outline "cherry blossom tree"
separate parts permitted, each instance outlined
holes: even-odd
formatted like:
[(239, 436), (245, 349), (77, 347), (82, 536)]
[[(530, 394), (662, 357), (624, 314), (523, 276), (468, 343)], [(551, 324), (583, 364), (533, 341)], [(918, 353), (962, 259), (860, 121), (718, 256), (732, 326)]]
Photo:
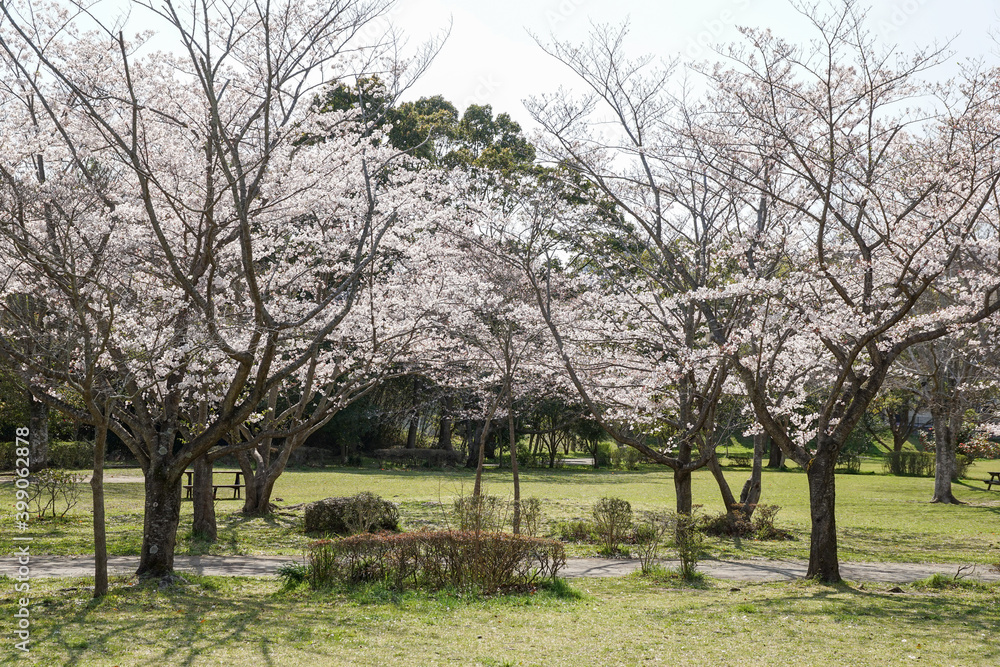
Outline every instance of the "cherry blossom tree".
[[(560, 257), (573, 257), (567, 264), (582, 283), (567, 290), (580, 296), (552, 300), (551, 271), (537, 284), (540, 306), (549, 321), (568, 369), (590, 410), (617, 440), (674, 469), (678, 511), (691, 512), (691, 472), (714, 461), (720, 395), (739, 389), (731, 380), (727, 361), (719, 348), (746, 315), (746, 298), (728, 288), (748, 277), (767, 278), (781, 253), (765, 256), (751, 240), (776, 223), (766, 197), (720, 170), (701, 125), (712, 122), (704, 105), (687, 99), (683, 90), (671, 89), (676, 63), (657, 64), (649, 58), (631, 59), (624, 53), (628, 29), (598, 26), (582, 47), (560, 42), (542, 47), (572, 70), (589, 91), (576, 98), (561, 92), (528, 101), (528, 108), (545, 132), (538, 140), (539, 153), (562, 168), (562, 188), (592, 206), (590, 214), (536, 210), (528, 215), (538, 227), (524, 268), (531, 277)], [(716, 462), (713, 466), (728, 513), (738, 504)], [(561, 318), (578, 332), (590, 331), (589, 341), (573, 341), (554, 324)], [(749, 487), (759, 494), (759, 464)], [(557, 314), (561, 300), (569, 304), (565, 318)], [(743, 507), (752, 512), (754, 496)]]
[[(4, 332), (4, 356), (44, 391), (44, 401), (87, 422), (106, 413), (109, 428), (129, 446), (145, 473), (145, 520), (139, 575), (164, 577), (172, 572), (184, 469), (258, 415), (273, 392), (291, 386), (335, 407), (344, 397), (320, 395), (348, 372), (386, 361), (412, 321), (413, 259), (424, 256), (425, 231), (451, 210), (441, 203), (457, 196), (435, 172), (407, 168), (407, 160), (347, 113), (319, 114), (310, 105), (315, 89), (326, 80), (374, 70), (398, 83), (408, 70), (393, 56), (394, 39), (363, 41), (361, 30), (386, 11), (387, 1), (347, 0), (319, 5), (239, 3), (134, 3), (135, 10), (151, 13), (176, 40), (177, 52), (152, 54), (144, 36), (126, 38), (124, 31), (93, 24), (82, 8), (26, 2), (0, 5), (0, 56), (17, 84), (3, 89), (4, 185), (12, 195), (4, 198), (2, 286), (6, 294), (34, 293), (45, 303), (46, 318), (67, 331), (62, 363), (40, 363)], [(80, 390), (95, 372), (105, 379), (102, 402)], [(41, 155), (50, 175), (42, 184), (32, 175)], [(65, 399), (66, 392), (84, 398), (86, 411)], [(89, 342), (86, 334), (103, 339), (100, 347)]]
[[(787, 258), (778, 277), (744, 288), (755, 300), (758, 316), (755, 325), (732, 333), (723, 346), (729, 363), (744, 384), (759, 423), (785, 454), (805, 469), (809, 485), (812, 527), (808, 576), (838, 582), (834, 468), (839, 451), (884, 384), (890, 368), (908, 348), (943, 337), (954, 328), (991, 316), (999, 307), (995, 264), (975, 264), (973, 257), (997, 257), (997, 233), (990, 203), (995, 198), (1000, 169), (996, 147), (996, 116), (989, 101), (994, 95), (990, 72), (972, 69), (946, 86), (925, 84), (925, 75), (942, 60), (942, 52), (927, 49), (908, 57), (882, 45), (865, 27), (864, 13), (851, 1), (824, 13), (817, 10), (803, 13), (814, 29), (813, 38), (805, 47), (784, 41), (767, 31), (744, 29), (745, 43), (728, 51), (729, 64), (705, 70), (729, 121), (715, 139), (733, 179), (755, 187), (785, 213), (786, 225), (760, 243), (786, 245)], [(917, 304), (937, 290), (959, 296), (952, 307), (923, 310)], [(794, 373), (804, 377), (796, 396), (779, 406), (773, 399)], [(956, 272), (956, 268), (983, 265), (981, 272)], [(777, 359), (776, 367), (763, 365), (765, 358)], [(757, 146), (771, 147), (762, 157)]]
[[(493, 420), (499, 415), (506, 416), (509, 452), (513, 477), (513, 531), (520, 532), (520, 491), (514, 402), (541, 394), (550, 395), (566, 394), (567, 385), (557, 371), (558, 361), (553, 355), (547, 328), (534, 304), (531, 287), (519, 267), (509, 261), (510, 244), (517, 241), (509, 226), (513, 221), (471, 182), (469, 188), (480, 192), (480, 205), (475, 207), (472, 225), (451, 227), (442, 241), (450, 255), (439, 271), (440, 297), (435, 336), (429, 339), (415, 360), (439, 383), (475, 396), (483, 411), (483, 428), (479, 434), (478, 446), (469, 452), (476, 457), (476, 477), (472, 497), (481, 496), (485, 446)], [(513, 196), (513, 188), (508, 188), (504, 200)]]

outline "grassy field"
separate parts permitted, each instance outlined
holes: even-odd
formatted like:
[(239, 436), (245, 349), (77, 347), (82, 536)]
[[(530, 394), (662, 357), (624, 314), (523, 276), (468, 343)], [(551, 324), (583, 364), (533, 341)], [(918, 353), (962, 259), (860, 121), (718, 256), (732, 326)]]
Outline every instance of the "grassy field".
[[(740, 584), (708, 581), (699, 588), (678, 588), (674, 582), (631, 578), (576, 581), (570, 595), (549, 592), (474, 600), (446, 593), (395, 596), (379, 588), (353, 593), (317, 593), (304, 588), (284, 591), (276, 580), (189, 577), (190, 584), (164, 589), (113, 580), (111, 594), (100, 602), (89, 600), (84, 581), (35, 581), (31, 653), (15, 656), (12, 638), (0, 651), (3, 664), (144, 666), (179, 665), (280, 666), (443, 665), (763, 665), (985, 665), (1000, 662), (1000, 586), (908, 586), (895, 594), (882, 585), (826, 587), (807, 582), (788, 584)], [(13, 616), (11, 582), (0, 580), (0, 611), (7, 624)]]
[[(112, 579), (111, 594), (101, 601), (90, 600), (89, 579), (31, 580), (31, 653), (22, 654), (14, 648), (15, 580), (0, 576), (0, 630), (7, 643), (0, 651), (0, 664), (143, 665), (487, 665), (817, 665), (990, 664), (1000, 661), (1000, 586), (938, 579), (892, 592), (889, 585), (749, 584), (707, 580), (697, 587), (682, 587), (674, 577), (576, 580), (568, 590), (481, 599), (447, 592), (395, 594), (378, 587), (352, 592), (284, 588), (276, 578), (248, 579), (187, 576), (189, 583), (163, 589), (128, 578)], [(970, 480), (956, 485), (956, 494), (968, 505), (949, 507), (928, 504), (933, 480), (864, 474), (838, 477), (838, 511), (842, 559), (992, 563), (1000, 559), (1000, 497), (976, 479), (983, 474), (973, 469)], [(373, 491), (400, 504), (405, 526), (445, 525), (453, 498), (470, 492), (474, 476), (465, 471), (384, 470), (345, 468), (289, 472), (279, 480), (274, 497), (284, 508), (324, 497)], [(638, 510), (671, 508), (674, 498), (670, 472), (650, 467), (630, 472), (569, 469), (524, 471), (523, 494), (543, 498), (548, 530), (559, 520), (589, 518), (591, 503), (602, 496), (623, 496)], [(310, 540), (301, 534), (301, 508), (263, 519), (241, 517), (239, 501), (218, 500), (220, 540), (211, 546), (190, 539), (190, 503), (185, 503), (178, 553), (299, 553)], [(785, 542), (708, 539), (708, 557), (807, 556), (808, 510), (804, 475), (793, 471), (765, 473), (763, 501), (783, 506), (777, 522), (799, 538)], [(80, 505), (63, 519), (31, 522), (32, 553), (90, 554), (89, 487), (84, 487)], [(138, 554), (141, 532), (142, 483), (107, 483), (111, 553)], [(0, 549), (11, 554), (13, 487), (0, 484)], [(694, 475), (694, 494), (704, 513), (721, 512), (717, 488), (707, 472)], [(486, 472), (487, 491), (502, 496), (510, 494), (509, 471)], [(726, 474), (739, 489), (748, 471), (731, 468)], [(593, 555), (593, 545), (572, 545), (574, 555)], [(134, 478), (137, 471), (117, 470), (110, 474)]]
[[(955, 493), (967, 505), (945, 506), (930, 504), (933, 479), (872, 474), (840, 475), (836, 482), (841, 558), (845, 560), (916, 562), (995, 562), (1000, 560), (1000, 492), (987, 490), (979, 479), (998, 462), (986, 462), (970, 469), (969, 478), (955, 485)], [(273, 496), (279, 506), (295, 505), (326, 497), (373, 491), (399, 504), (406, 528), (446, 525), (453, 498), (471, 492), (473, 475), (467, 471), (397, 470), (330, 468), (288, 472), (279, 479)], [(628, 499), (636, 511), (672, 508), (675, 499), (671, 471), (647, 466), (636, 471), (612, 471), (577, 468), (523, 471), (522, 495), (542, 498), (546, 533), (558, 521), (589, 518), (592, 502), (606, 495)], [(178, 554), (298, 554), (310, 540), (301, 534), (302, 508), (263, 518), (250, 518), (240, 515), (241, 500), (218, 500), (219, 542), (209, 545), (191, 539), (191, 503), (184, 503)], [(714, 538), (707, 541), (707, 553), (714, 557), (745, 557), (758, 556), (807, 558), (808, 552), (808, 509), (806, 479), (795, 469), (783, 472), (765, 471), (762, 502), (780, 505), (776, 524), (791, 531), (798, 539), (779, 543)], [(29, 529), (35, 554), (92, 554), (89, 486), (83, 485), (80, 504), (63, 519), (32, 521)], [(109, 544), (111, 555), (138, 555), (142, 531), (142, 483), (106, 483)], [(706, 515), (723, 511), (717, 487), (707, 471), (694, 473), (694, 498)], [(0, 484), (0, 551), (10, 553), (14, 486)], [(487, 492), (505, 497), (511, 492), (509, 471), (488, 470), (485, 476)], [(749, 471), (731, 468), (726, 474), (737, 493)], [(578, 545), (570, 548), (571, 555), (594, 555), (596, 546)], [(138, 470), (113, 470), (110, 475), (135, 478)], [(863, 472), (873, 473), (876, 463), (866, 463)]]

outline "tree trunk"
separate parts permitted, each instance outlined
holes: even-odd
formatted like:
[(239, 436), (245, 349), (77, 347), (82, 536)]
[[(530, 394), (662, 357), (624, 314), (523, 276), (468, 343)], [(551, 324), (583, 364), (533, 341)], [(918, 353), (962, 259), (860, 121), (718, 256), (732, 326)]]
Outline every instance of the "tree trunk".
[(713, 475), (719, 488), (730, 525), (735, 527), (737, 518), (736, 513), (741, 511), (721, 468), (717, 456), (713, 455), (707, 462), (707, 466)]
[(253, 515), (257, 506), (257, 491), (256, 486), (252, 483), (255, 473), (252, 464), (250, 454), (245, 451), (237, 453), (237, 459), (244, 477), (245, 482), (244, 495), (244, 505), (241, 511), (244, 514)]
[(783, 468), (785, 459), (784, 454), (778, 445), (771, 440), (770, 436), (765, 434), (761, 436), (769, 449), (769, 456), (767, 466), (770, 469), (779, 469)]
[(139, 567), (136, 574), (142, 578), (163, 578), (172, 576), (177, 531), (179, 523), (182, 485), (180, 477), (172, 480), (168, 479), (166, 467), (155, 460), (146, 475), (145, 484), (144, 530)]
[(747, 519), (751, 518), (753, 512), (759, 502), (761, 494), (762, 466), (763, 453), (766, 442), (766, 434), (757, 434), (754, 439), (754, 453), (753, 464), (750, 478), (746, 482), (741, 492), (740, 501)]
[(452, 400), (450, 396), (445, 399), (443, 404), (439, 426), (438, 441), (438, 448), (453, 452), (453, 447), (451, 434), (452, 426), (452, 421), (449, 415), (452, 408)]
[(48, 419), (49, 410), (47, 404), (36, 399), (31, 392), (26, 391), (29, 413), (29, 440), (30, 464), (29, 469), (33, 472), (43, 469), (48, 463), (49, 456)]
[(105, 505), (103, 481), (103, 473), (107, 436), (107, 422), (102, 419), (98, 424), (96, 431), (93, 468), (92, 478), (90, 482), (92, 493), (95, 570), (95, 581), (93, 597), (100, 598), (108, 593), (108, 560), (105, 518)]
[(676, 500), (676, 511), (681, 514), (685, 514), (690, 515), (692, 511), (692, 499), (691, 472), (674, 469), (674, 481)]
[(490, 420), (486, 420), (483, 425), (477, 448), (476, 467), (476, 473), (473, 494), (473, 498), (478, 498), (481, 494), (481, 483), (484, 464), (485, 441), (489, 432)]
[(840, 583), (840, 579), (835, 514), (835, 465), (837, 454), (834, 449), (815, 456), (806, 467), (810, 496), (811, 530), (810, 558), (806, 578), (814, 578), (826, 583)]
[(212, 464), (207, 454), (200, 457), (193, 462), (192, 496), (193, 500), (193, 533), (197, 538), (210, 542), (215, 542), (217, 538), (217, 525), (213, 492), (213, 477)]
[(411, 450), (416, 448), (416, 444), (418, 431), (418, 424), (419, 420), (418, 416), (415, 414), (410, 417), (406, 444), (406, 448)]
[(508, 419), (509, 441), (510, 458), (511, 462), (514, 494), (512, 529), (514, 534), (520, 534), (520, 491), (515, 426), (515, 422), (513, 413), (512, 398), (508, 391)]
[(477, 468), (480, 457), (480, 436), (483, 426), (481, 423), (468, 420), (466, 429), (468, 441), (468, 457), (466, 463), (466, 468), (472, 469)]
[(957, 437), (962, 421), (962, 411), (954, 408), (950, 411), (944, 408), (933, 408), (932, 413), (935, 436), (935, 457), (936, 461), (934, 493), (931, 503), (954, 504), (963, 504), (953, 495), (952, 486), (952, 481), (956, 471)]
[(893, 437), (893, 451), (897, 453), (901, 452), (905, 443), (910, 435), (910, 430), (909, 425), (912, 423), (908, 413), (894, 413), (891, 418), (890, 424)]
[[(270, 500), (275, 483), (280, 475), (280, 471), (273, 471), (269, 472), (265, 470), (257, 473), (253, 479), (254, 489), (254, 503), (249, 511), (244, 510), (244, 513), (254, 516), (265, 516), (271, 513), (272, 509)], [(247, 479), (247, 489), (250, 486), (251, 480)]]

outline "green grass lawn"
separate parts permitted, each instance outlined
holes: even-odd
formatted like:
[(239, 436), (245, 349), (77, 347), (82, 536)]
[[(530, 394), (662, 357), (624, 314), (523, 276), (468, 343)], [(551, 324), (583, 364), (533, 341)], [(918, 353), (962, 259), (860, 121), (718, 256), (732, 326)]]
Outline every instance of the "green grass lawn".
[[(0, 652), (3, 664), (160, 666), (165, 665), (300, 666), (357, 665), (698, 665), (985, 665), (1000, 662), (1000, 587), (968, 584), (953, 588), (906, 586), (901, 593), (890, 593), (887, 585), (827, 587), (807, 582), (787, 584), (739, 584), (708, 581), (700, 588), (679, 588), (673, 583), (630, 577), (614, 580), (579, 580), (572, 584), (577, 596), (539, 593), (477, 600), (446, 593), (393, 595), (377, 588), (352, 594), (283, 589), (275, 579), (190, 578), (190, 584), (165, 589), (115, 580), (110, 595), (97, 603), (89, 599), (85, 580), (33, 581), (32, 652), (16, 657), (10, 638)], [(0, 613), (8, 624), (14, 612), (11, 581), (0, 579)]]
[[(999, 462), (982, 462), (970, 469), (969, 479), (955, 484), (955, 494), (968, 505), (948, 506), (929, 504), (934, 480), (876, 474), (840, 475), (837, 481), (837, 516), (842, 560), (937, 562), (995, 562), (1000, 560), (1000, 491), (988, 491), (979, 479)], [(358, 467), (286, 472), (277, 483), (274, 496), (280, 506), (294, 505), (326, 497), (372, 491), (399, 504), (405, 527), (442, 526), (449, 521), (448, 511), (455, 497), (470, 493), (474, 479), (469, 471), (385, 470)], [(613, 471), (576, 468), (522, 471), (522, 495), (542, 498), (546, 524), (543, 532), (550, 531), (555, 521), (590, 518), (591, 504), (605, 495), (628, 499), (636, 511), (670, 509), (675, 504), (671, 471), (650, 466), (634, 471)], [(266, 518), (250, 518), (240, 515), (241, 501), (218, 500), (219, 541), (211, 546), (191, 539), (191, 503), (184, 502), (177, 554), (298, 554), (310, 540), (301, 533), (302, 509), (285, 512)], [(707, 552), (714, 557), (808, 557), (809, 518), (806, 479), (795, 469), (783, 472), (764, 471), (762, 502), (781, 505), (776, 524), (791, 531), (798, 539), (781, 543), (712, 538), (707, 541)], [(83, 485), (80, 504), (63, 519), (31, 522), (30, 529), (35, 554), (92, 554), (89, 486)], [(138, 555), (142, 531), (142, 483), (107, 483), (109, 549), (112, 555)], [(694, 473), (694, 498), (706, 515), (723, 511), (718, 489), (707, 470)], [(6, 554), (12, 549), (14, 489), (10, 483), (0, 485), (0, 551)], [(505, 497), (511, 493), (510, 472), (490, 469), (485, 474), (486, 492)], [(726, 471), (734, 492), (738, 492), (749, 473), (744, 467)], [(578, 545), (570, 548), (571, 555), (594, 555), (596, 546)], [(138, 470), (115, 470), (112, 475), (138, 476)], [(866, 462), (863, 472), (873, 473), (877, 464)]]

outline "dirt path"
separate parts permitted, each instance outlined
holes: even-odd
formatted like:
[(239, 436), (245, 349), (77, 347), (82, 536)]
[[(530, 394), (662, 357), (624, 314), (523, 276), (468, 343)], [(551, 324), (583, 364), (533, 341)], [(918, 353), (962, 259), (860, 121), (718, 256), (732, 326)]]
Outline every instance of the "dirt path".
[[(1000, 581), (1000, 574), (993, 572), (985, 565), (969, 566), (960, 573), (957, 564), (871, 563), (857, 563), (843, 562), (840, 573), (847, 580), (861, 582), (908, 583), (939, 574), (985, 581)], [(752, 560), (706, 560), (699, 563), (698, 569), (711, 577), (735, 581), (787, 581), (805, 577), (806, 561), (756, 559)], [(280, 564), (302, 559), (290, 556), (177, 556), (174, 567), (180, 572), (219, 576), (272, 576)], [(632, 559), (572, 558), (561, 574), (568, 578), (623, 576), (639, 569), (639, 561)], [(93, 558), (84, 556), (39, 556), (31, 558), (30, 567), (32, 577), (57, 577), (88, 576), (93, 573)], [(113, 575), (131, 575), (137, 567), (138, 556), (109, 558), (109, 572)], [(12, 558), (5, 558), (0, 573), (13, 577), (19, 564)], [(663, 561), (665, 567), (677, 567), (676, 561)]]

